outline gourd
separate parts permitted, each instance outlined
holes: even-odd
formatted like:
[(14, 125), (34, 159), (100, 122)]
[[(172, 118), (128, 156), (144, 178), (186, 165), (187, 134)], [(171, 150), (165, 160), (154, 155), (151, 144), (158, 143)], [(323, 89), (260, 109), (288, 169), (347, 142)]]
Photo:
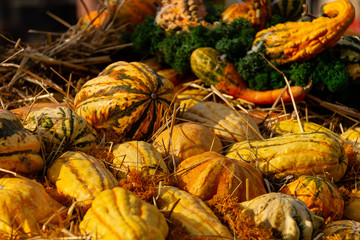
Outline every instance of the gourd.
[(207, 127), (199, 123), (191, 122), (186, 122), (182, 123), (176, 124), (172, 128), (168, 128), (163, 131), (154, 139), (153, 144), (156, 149), (162, 154), (162, 156), (170, 161), (174, 158), (177, 164), (187, 158), (209, 151), (213, 151), (221, 153), (223, 146), (219, 138)]
[(304, 240), (310, 240), (323, 222), (323, 218), (319, 217), (312, 213), (303, 201), (292, 196), (281, 193), (271, 192), (273, 193), (267, 193), (248, 201), (239, 204), (244, 208), (242, 212), (254, 218), (256, 224), (262, 224), (271, 229), (275, 229), (281, 233), (282, 239), (293, 240), (301, 239)]
[(207, 12), (203, 2), (203, 0), (162, 0), (162, 4), (160, 10), (156, 14), (155, 23), (165, 30), (167, 32), (171, 33), (175, 33), (183, 30), (188, 31), (190, 27), (198, 26), (199, 25), (208, 26), (209, 24), (202, 19), (206, 16)]
[(360, 127), (353, 127), (355, 128), (350, 128), (345, 131), (344, 134), (345, 139), (349, 141), (355, 145), (356, 147), (360, 147)]
[(53, 183), (56, 187), (57, 191), (78, 201), (80, 205), (84, 206), (89, 205), (96, 196), (105, 189), (110, 189), (118, 186), (118, 182), (109, 170), (106, 168), (104, 163), (93, 157), (82, 152), (78, 152), (68, 151), (63, 154), (52, 163), (47, 170), (47, 177), (50, 183)]
[(176, 177), (178, 181), (177, 186), (181, 189), (186, 191), (198, 197), (204, 201), (210, 200), (217, 196), (222, 196), (230, 195), (237, 198), (239, 202), (246, 201), (267, 193), (261, 173), (254, 167), (248, 163), (241, 161), (230, 159), (216, 152), (204, 152), (204, 153), (185, 159), (178, 165)]
[(286, 194), (293, 196), (303, 201), (315, 214), (324, 218), (326, 222), (330, 221), (339, 220), (342, 218), (344, 210), (344, 200), (336, 185), (324, 179), (318, 177), (310, 176), (306, 176), (304, 175), (290, 183), (285, 184), (279, 191)]
[(323, 231), (324, 237), (337, 236), (343, 239), (351, 240), (355, 240), (360, 238), (360, 222), (355, 221), (351, 220), (336, 220), (338, 221), (333, 221), (326, 224), (324, 229)]
[[(264, 91), (259, 91), (248, 88), (248, 87), (237, 71), (233, 64), (224, 59), (220, 60), (220, 52), (210, 47), (201, 47), (203, 48), (198, 48), (192, 52), (190, 59), (190, 65), (193, 72), (196, 76), (202, 80), (205, 85), (210, 86), (212, 85), (220, 91), (236, 98), (239, 98), (257, 104), (273, 104), (281, 94), (284, 101), (287, 102), (291, 101), (291, 97), (287, 90), (282, 94), (284, 88)], [(302, 100), (306, 95), (304, 88), (299, 86), (292, 86), (290, 89), (295, 100)]]
[(343, 219), (344, 219), (352, 220), (360, 222), (360, 190), (355, 188), (351, 190), (351, 193), (350, 198), (347, 203), (344, 210)]
[(288, 21), (294, 21), (298, 20), (301, 16), (304, 10), (303, 5), (307, 2), (303, 0), (280, 0), (278, 1), (273, 1), (271, 5), (271, 10), (273, 15), (278, 14)]
[(35, 174), (39, 172), (43, 169), (45, 162), (41, 152), (42, 142), (35, 134), (24, 128), (22, 124), (15, 114), (7, 110), (0, 110), (0, 168), (1, 168), (23, 174)]
[(324, 4), (321, 10), (324, 16), (316, 19), (311, 22), (306, 21), (304, 22), (299, 21), (295, 22), (290, 21), (267, 28), (257, 32), (253, 45), (253, 49), (256, 50), (260, 45), (264, 45), (267, 58), (274, 63), (281, 64), (297, 61), (304, 61), (312, 58), (327, 48), (331, 48), (335, 46), (341, 37), (354, 20), (355, 14), (355, 10), (352, 4), (347, 0), (337, 0)]
[(116, 188), (104, 190), (96, 197), (80, 223), (79, 227), (81, 234), (88, 234), (94, 237), (98, 237), (102, 239), (109, 240), (117, 239), (140, 240), (166, 239), (169, 230), (164, 215), (158, 211), (156, 207), (144, 201), (137, 197), (130, 191), (120, 187), (114, 187)]
[(61, 204), (56, 201), (49, 196), (42, 185), (36, 181), (25, 178), (16, 178), (4, 177), (0, 179), (0, 231), (12, 236), (8, 239), (13, 239), (14, 235), (18, 237), (21, 236), (32, 237), (40, 233), (40, 225), (45, 222), (42, 221), (49, 219), (53, 215), (58, 216), (51, 222), (54, 223), (61, 217), (58, 211), (62, 207)]
[(210, 128), (219, 138), (223, 143), (224, 146), (237, 142), (245, 140), (259, 140), (263, 139), (259, 129), (255, 122), (249, 115), (245, 113), (237, 112), (226, 105), (219, 103), (207, 101), (197, 103), (191, 107), (186, 110), (183, 115), (183, 118), (193, 121), (199, 122)]
[(152, 136), (162, 124), (162, 120), (169, 110), (174, 97), (174, 86), (169, 80), (158, 74), (145, 64), (137, 62), (129, 62), (120, 61), (108, 65), (97, 77), (87, 81), (76, 95), (74, 104), (76, 113), (86, 119), (99, 133), (112, 132), (119, 136), (120, 140), (144, 140)]
[(152, 144), (142, 141), (129, 141), (123, 143), (117, 144), (114, 146), (112, 151), (114, 156), (112, 160), (112, 170), (114, 174), (118, 179), (123, 179), (127, 177), (128, 172), (135, 169), (136, 170), (141, 171), (143, 176), (149, 176), (154, 175), (158, 172), (168, 173), (169, 172), (164, 160), (163, 160), (162, 156), (155, 148)]
[(182, 91), (181, 91), (176, 94), (179, 100), (180, 108), (187, 109), (198, 103), (203, 100), (204, 100), (204, 98), (210, 94), (210, 92), (204, 89), (196, 88), (192, 88), (190, 89), (186, 89)]
[(227, 228), (220, 221), (211, 209), (200, 199), (187, 192), (172, 186), (165, 186), (160, 189), (159, 195), (156, 201), (156, 204), (161, 211), (171, 211), (170, 220), (174, 219), (182, 224), (189, 234), (196, 236), (207, 235), (212, 235), (214, 240), (220, 240), (226, 237), (233, 239), (233, 237)]
[[(29, 113), (24, 122), (24, 127), (38, 134), (45, 144), (46, 150), (51, 153), (55, 149), (61, 153), (69, 150), (86, 152), (96, 145), (96, 132), (88, 122), (84, 118), (80, 116), (73, 110), (69, 108), (61, 106), (55, 107), (45, 107), (38, 110), (32, 111)], [(60, 152), (58, 148), (61, 148)]]
[(233, 144), (226, 152), (226, 156), (235, 159), (242, 159), (248, 161), (257, 166), (262, 173), (267, 177), (278, 180), (289, 175), (293, 175), (297, 177), (303, 175), (317, 176), (337, 182), (343, 177), (347, 169), (348, 159), (342, 144), (330, 135), (323, 132), (316, 132), (312, 133), (291, 133), (259, 141), (253, 141), (249, 142), (245, 141)]

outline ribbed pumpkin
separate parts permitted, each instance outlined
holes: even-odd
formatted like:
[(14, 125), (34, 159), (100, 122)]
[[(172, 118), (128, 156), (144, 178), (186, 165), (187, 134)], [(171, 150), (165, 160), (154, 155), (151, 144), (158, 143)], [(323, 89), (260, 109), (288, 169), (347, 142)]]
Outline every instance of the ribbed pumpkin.
[(116, 177), (120, 179), (126, 178), (128, 172), (135, 169), (142, 172), (143, 176), (147, 176), (156, 174), (156, 172), (161, 172), (168, 173), (168, 169), (161, 155), (155, 148), (152, 144), (142, 141), (129, 141), (122, 143), (118, 144), (113, 147), (113, 153), (114, 157), (112, 160), (112, 166), (113, 172)]
[(258, 127), (254, 121), (248, 114), (235, 111), (228, 106), (223, 104), (209, 101), (200, 102), (191, 107), (184, 112), (183, 118), (194, 121), (199, 122), (210, 128), (222, 141), (224, 146), (233, 143), (245, 140), (261, 140), (262, 136), (260, 132)]
[(95, 197), (101, 192), (106, 189), (110, 189), (118, 186), (118, 183), (110, 171), (106, 168), (104, 163), (93, 157), (82, 152), (78, 152), (68, 151), (55, 160), (47, 170), (47, 177), (51, 183), (55, 184), (58, 192), (71, 197), (80, 202), (80, 205), (89, 205)]
[(250, 18), (250, 12), (249, 14), (250, 9), (249, 4), (242, 2), (244, 3), (238, 3), (232, 4), (229, 6), (222, 12), (221, 17), (222, 20), (227, 22), (231, 22), (236, 19), (239, 18), (243, 18), (249, 20)]
[(266, 191), (261, 173), (253, 166), (245, 162), (228, 158), (216, 152), (205, 152), (203, 153), (183, 160), (177, 167), (177, 173), (178, 187), (196, 196), (205, 201), (212, 199), (216, 195), (222, 196), (230, 195), (237, 198), (239, 202), (249, 200), (266, 193)]
[(321, 9), (324, 16), (311, 21), (307, 21), (303, 22), (299, 21), (295, 22), (289, 21), (283, 24), (279, 24), (257, 32), (253, 43), (253, 47), (257, 48), (264, 43), (267, 58), (271, 61), (278, 64), (284, 64), (296, 61), (304, 61), (310, 59), (320, 53), (325, 49), (334, 47), (354, 20), (355, 14), (355, 10), (352, 4), (347, 0), (337, 0), (326, 3)]
[(199, 123), (191, 122), (186, 122), (174, 125), (173, 128), (166, 129), (158, 135), (155, 139), (153, 143), (156, 149), (170, 162), (173, 156), (177, 164), (189, 157), (200, 154), (204, 152), (210, 151), (214, 151), (220, 153), (222, 152), (222, 148), (223, 146), (219, 138), (207, 127)]
[(9, 170), (24, 174), (32, 174), (37, 173), (43, 169), (45, 163), (41, 153), (42, 141), (35, 134), (24, 128), (22, 124), (15, 114), (7, 110), (0, 110), (0, 168)]
[(61, 106), (55, 107), (46, 107), (30, 112), (24, 122), (24, 127), (38, 134), (42, 139), (48, 152), (58, 151), (59, 146), (61, 150), (60, 153), (70, 150), (88, 152), (96, 143), (96, 132), (88, 122), (84, 118), (80, 116), (73, 110), (69, 108)]
[(101, 133), (108, 131), (114, 131), (123, 140), (142, 140), (151, 137), (158, 129), (162, 124), (162, 120), (165, 115), (169, 111), (169, 107), (174, 97), (174, 86), (169, 80), (158, 74), (147, 65), (137, 62), (127, 62), (121, 61), (109, 65), (95, 78), (90, 80), (83, 85), (81, 89), (76, 95), (74, 104), (76, 113), (85, 118), (95, 129)]
[(55, 223), (59, 216), (59, 212), (61, 205), (49, 196), (41, 184), (32, 180), (24, 178), (4, 178), (0, 178), (0, 231), (8, 234), (10, 239), (15, 239), (14, 235), (19, 236), (24, 235), (28, 237), (34, 236), (40, 233), (40, 226), (43, 221), (46, 220), (54, 214), (58, 216), (54, 219), (53, 223)]
[(273, 14), (278, 14), (288, 21), (295, 21), (299, 19), (304, 11), (303, 6), (306, 2), (307, 1), (301, 0), (279, 0), (275, 1), (272, 1), (271, 7), (272, 13)]
[(97, 237), (106, 240), (120, 240), (124, 239), (131, 240), (151, 240), (155, 239), (162, 240), (166, 239), (168, 232), (168, 226), (164, 216), (155, 206), (148, 203), (135, 196), (133, 193), (120, 187), (114, 187), (116, 188), (104, 190), (94, 200), (90, 208), (86, 213), (79, 226), (81, 233), (90, 235), (95, 238)]
[(303, 175), (294, 181), (283, 186), (279, 191), (286, 194), (293, 196), (303, 201), (315, 214), (324, 218), (326, 222), (335, 220), (339, 220), (342, 218), (344, 210), (344, 200), (341, 194), (336, 186), (332, 183), (324, 179), (317, 177), (311, 176), (307, 176)]
[(328, 237), (332, 236), (335, 237), (339, 237), (339, 239), (353, 240), (357, 240), (360, 239), (360, 222), (349, 220), (337, 220), (339, 221), (334, 221), (329, 223), (325, 225), (325, 227), (323, 231), (324, 237)]
[(253, 141), (249, 142), (245, 141), (233, 144), (227, 151), (226, 157), (238, 159), (243, 159), (251, 162), (260, 169), (261, 172), (267, 177), (278, 180), (289, 175), (299, 176), (304, 175), (318, 176), (338, 182), (344, 175), (347, 169), (348, 159), (344, 149), (340, 142), (326, 133), (322, 132), (316, 132), (312, 133), (291, 133), (259, 141)]
[(171, 211), (170, 220), (173, 219), (181, 223), (188, 233), (195, 236), (211, 235), (213, 240), (222, 240), (226, 237), (232, 239), (233, 237), (227, 228), (220, 221), (211, 209), (200, 199), (187, 192), (172, 186), (165, 186), (160, 189), (160, 193), (156, 201), (156, 204), (161, 211)]
[(271, 229), (275, 229), (281, 233), (283, 239), (292, 240), (296, 240), (300, 239), (305, 240), (311, 240), (314, 234), (324, 222), (323, 218), (319, 217), (312, 213), (303, 201), (292, 196), (281, 193), (272, 192), (267, 194), (262, 195), (249, 201), (240, 203), (240, 205), (244, 207), (243, 212), (248, 215), (254, 218), (256, 224), (262, 224)]

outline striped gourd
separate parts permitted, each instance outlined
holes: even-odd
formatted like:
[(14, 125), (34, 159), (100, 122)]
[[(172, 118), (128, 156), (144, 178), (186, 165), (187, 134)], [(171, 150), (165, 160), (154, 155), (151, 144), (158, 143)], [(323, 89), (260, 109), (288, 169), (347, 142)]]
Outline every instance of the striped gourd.
[(47, 176), (50, 182), (56, 185), (57, 191), (73, 198), (77, 201), (81, 201), (80, 204), (86, 205), (90, 204), (95, 197), (101, 192), (106, 189), (110, 189), (118, 186), (118, 182), (109, 170), (105, 166), (103, 162), (93, 157), (82, 152), (78, 152), (68, 151), (55, 160), (47, 170)]
[(335, 239), (339, 239), (356, 240), (360, 239), (360, 222), (355, 221), (351, 220), (339, 220), (337, 221), (333, 221), (325, 225), (325, 227), (323, 231), (324, 237), (329, 237), (331, 236), (336, 237), (340, 237)]
[(126, 178), (129, 171), (133, 170), (137, 170), (142, 172), (143, 176), (147, 176), (156, 174), (156, 172), (160, 172), (169, 173), (168, 169), (161, 155), (152, 144), (142, 141), (130, 141), (121, 143), (114, 146), (112, 151), (114, 156), (112, 160), (112, 170), (115, 176), (120, 179)]
[(35, 134), (24, 128), (22, 124), (15, 114), (7, 110), (0, 110), (0, 168), (9, 170), (24, 174), (37, 173), (43, 169), (45, 163), (42, 154), (41, 155), (42, 141)]
[(249, 201), (240, 203), (241, 206), (244, 207), (243, 212), (248, 215), (253, 217), (256, 224), (262, 224), (271, 229), (275, 229), (281, 233), (283, 239), (292, 240), (296, 240), (300, 239), (305, 240), (311, 240), (314, 234), (324, 222), (323, 218), (319, 217), (312, 213), (303, 201), (292, 196), (281, 193), (271, 192), (273, 193), (264, 194)]
[[(61, 205), (49, 196), (42, 185), (35, 181), (25, 178), (7, 178), (5, 177), (0, 179), (0, 236), (2, 236), (1, 232), (9, 234), (9, 239), (28, 239), (28, 237), (39, 235), (40, 231), (39, 226), (42, 220), (47, 219), (54, 214), (58, 217), (60, 217), (57, 211), (60, 209)], [(55, 218), (51, 223), (55, 223), (60, 218)], [(20, 237), (18, 235), (26, 235)]]
[(80, 223), (79, 228), (82, 234), (87, 234), (99, 239), (108, 240), (155, 240), (165, 240), (168, 234), (168, 226), (164, 216), (155, 206), (148, 203), (135, 196), (132, 192), (120, 187), (114, 187), (116, 188), (104, 190), (94, 200), (91, 206)]
[(226, 238), (233, 239), (232, 235), (227, 228), (220, 221), (214, 213), (202, 200), (187, 192), (172, 186), (167, 186), (161, 188), (156, 204), (160, 210), (164, 210), (171, 211), (170, 220), (173, 219), (181, 223), (188, 233), (195, 236), (200, 235), (210, 235), (215, 236), (210, 239), (218, 240), (222, 240)]
[(100, 132), (113, 131), (121, 138), (125, 140), (142, 140), (151, 137), (158, 129), (162, 124), (162, 120), (165, 114), (169, 111), (169, 107), (174, 97), (174, 86), (169, 80), (159, 75), (147, 65), (137, 62), (129, 62), (120, 61), (109, 65), (95, 78), (90, 80), (83, 85), (81, 89), (76, 95), (74, 104), (76, 113), (83, 117), (90, 122), (93, 127)]
[(61, 106), (55, 107), (45, 107), (35, 111), (30, 112), (24, 123), (24, 127), (32, 131), (35, 131), (42, 139), (46, 146), (48, 151), (53, 151), (53, 147), (57, 148), (60, 147), (62, 151), (60, 153), (70, 150), (86, 151), (90, 150), (96, 143), (96, 132), (84, 118), (80, 116), (73, 110), (69, 108)]
[(321, 178), (312, 176), (307, 176), (303, 175), (294, 181), (290, 183), (284, 185), (279, 191), (286, 194), (293, 196), (303, 201), (309, 208), (312, 211), (317, 215), (322, 217), (327, 221), (339, 220), (342, 218), (344, 210), (344, 200), (340, 192), (336, 186), (331, 182)]
[(237, 112), (229, 107), (227, 105), (210, 101), (203, 101), (205, 102), (200, 102), (187, 109), (184, 113), (183, 118), (190, 120), (199, 122), (207, 126), (223, 141), (224, 145), (228, 145), (229, 143), (233, 143), (245, 140), (261, 140), (262, 136), (255, 121), (249, 115), (245, 113)]
[(298, 20), (301, 16), (303, 12), (303, 4), (305, 4), (305, 0), (273, 0), (271, 4), (271, 9), (273, 14), (278, 14), (288, 21), (294, 21)]
[(303, 175), (318, 176), (338, 182), (343, 176), (347, 169), (348, 159), (344, 149), (340, 142), (326, 133), (322, 132), (316, 132), (312, 133), (291, 133), (259, 141), (253, 141), (249, 142), (245, 141), (233, 144), (227, 151), (227, 157), (246, 160), (257, 166), (263, 174), (267, 177), (273, 178), (278, 180), (288, 175), (292, 175), (299, 176)]

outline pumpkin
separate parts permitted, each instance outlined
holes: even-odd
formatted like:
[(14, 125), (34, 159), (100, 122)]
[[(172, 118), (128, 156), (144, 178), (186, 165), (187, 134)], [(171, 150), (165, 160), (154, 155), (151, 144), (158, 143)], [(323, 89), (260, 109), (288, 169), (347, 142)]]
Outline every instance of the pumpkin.
[(13, 236), (8, 239), (15, 239), (13, 235), (24, 235), (28, 237), (34, 236), (40, 233), (40, 224), (43, 223), (53, 215), (58, 216), (51, 222), (56, 223), (60, 216), (58, 211), (61, 207), (61, 204), (56, 201), (49, 196), (42, 185), (36, 181), (25, 178), (5, 178), (0, 178), (0, 231), (6, 233), (10, 236)]
[(61, 149), (60, 153), (70, 150), (88, 152), (96, 143), (96, 132), (88, 122), (84, 118), (80, 116), (73, 110), (69, 108), (61, 106), (54, 107), (45, 107), (38, 110), (31, 111), (26, 118), (24, 122), (24, 127), (38, 134), (42, 139), (48, 152), (52, 152), (54, 148), (59, 152), (58, 148)]
[(349, 141), (357, 147), (360, 147), (360, 127), (353, 127), (355, 128), (350, 128), (345, 131), (344, 134), (345, 139)]
[(203, 101), (205, 102), (200, 102), (189, 108), (183, 113), (183, 118), (194, 121), (199, 122), (210, 128), (222, 141), (224, 146), (233, 143), (245, 140), (261, 140), (262, 136), (255, 122), (248, 114), (235, 111), (228, 106), (223, 104), (209, 101)]
[(264, 224), (268, 228), (277, 230), (281, 233), (282, 239), (295, 240), (301, 239), (304, 240), (310, 240), (323, 223), (323, 218), (319, 217), (312, 213), (303, 201), (289, 195), (281, 193), (273, 192), (271, 193), (264, 194), (249, 201), (239, 203), (244, 208), (242, 212), (254, 218), (256, 225)]
[(73, 198), (81, 204), (79, 205), (89, 205), (96, 196), (105, 189), (110, 189), (118, 186), (118, 183), (110, 171), (106, 168), (104, 163), (93, 157), (82, 152), (78, 152), (68, 151), (63, 154), (52, 163), (47, 170), (47, 179), (56, 186), (57, 191), (65, 195)]
[(204, 89), (196, 88), (189, 88), (191, 89), (186, 89), (182, 91), (181, 91), (176, 94), (178, 98), (180, 103), (180, 107), (185, 109), (185, 110), (200, 102), (201, 100), (205, 100), (203, 99), (210, 94), (210, 92)]
[(95, 238), (100, 238), (106, 240), (118, 240), (122, 239), (135, 240), (140, 240), (166, 239), (168, 232), (168, 227), (164, 215), (158, 211), (156, 207), (144, 201), (137, 197), (130, 191), (120, 187), (114, 187), (116, 188), (104, 190), (96, 197), (80, 223), (79, 228), (82, 234), (88, 234)]
[[(266, 193), (266, 191), (261, 173), (253, 166), (245, 162), (231, 159), (215, 152), (204, 152), (204, 153), (185, 159), (178, 165), (176, 174), (178, 182), (177, 185), (180, 189), (184, 190), (196, 196), (205, 201), (210, 200), (216, 195), (222, 196), (230, 195), (237, 198), (239, 202), (249, 200)], [(252, 186), (247, 188), (247, 186)]]
[(344, 200), (341, 194), (336, 186), (332, 183), (324, 179), (317, 177), (311, 176), (307, 176), (303, 175), (294, 181), (290, 183), (284, 185), (279, 191), (286, 194), (293, 196), (303, 201), (315, 214), (324, 218), (326, 222), (335, 220), (339, 220), (342, 218), (344, 210)]
[[(215, 49), (210, 47), (201, 47), (193, 51), (190, 57), (190, 65), (193, 72), (207, 87), (212, 85), (221, 92), (243, 100), (257, 104), (271, 104), (275, 102), (280, 95), (285, 102), (288, 102), (292, 100), (290, 94), (282, 88), (273, 90), (261, 91), (250, 89), (238, 73), (234, 65), (225, 59), (221, 59), (221, 53)], [(299, 86), (292, 86), (290, 89), (295, 100), (302, 100), (306, 95), (304, 88)]]
[(232, 239), (233, 237), (227, 228), (220, 221), (211, 209), (199, 198), (187, 192), (172, 186), (165, 186), (160, 189), (159, 195), (156, 201), (156, 204), (161, 211), (171, 211), (170, 220), (175, 220), (181, 223), (188, 233), (195, 236), (209, 235), (213, 236), (212, 239), (217, 240), (223, 239), (227, 237)]
[(142, 141), (130, 141), (121, 143), (114, 146), (112, 151), (114, 156), (112, 160), (112, 167), (114, 175), (119, 179), (126, 178), (128, 172), (134, 169), (142, 172), (143, 176), (148, 176), (156, 174), (156, 172), (160, 172), (169, 173), (168, 169), (161, 155), (155, 148), (152, 144)]
[(343, 146), (340, 142), (326, 133), (322, 132), (316, 132), (312, 133), (291, 133), (259, 141), (253, 141), (249, 142), (245, 141), (233, 144), (227, 151), (226, 156), (235, 159), (242, 159), (250, 162), (259, 168), (262, 173), (267, 177), (278, 180), (289, 175), (299, 176), (303, 175), (318, 176), (338, 182), (344, 175), (347, 169), (348, 159)]
[(97, 77), (87, 81), (76, 95), (74, 104), (76, 113), (86, 119), (98, 132), (103, 133), (107, 131), (111, 131), (117, 134), (121, 140), (144, 140), (152, 136), (162, 124), (162, 118), (170, 111), (169, 107), (174, 97), (174, 86), (169, 80), (158, 74), (145, 64), (137, 62), (129, 62), (120, 61), (108, 65)]
[(322, 11), (325, 16), (316, 19), (311, 22), (307, 21), (303, 22), (300, 21), (296, 22), (289, 21), (283, 24), (279, 24), (262, 30), (257, 32), (253, 45), (253, 49), (257, 49), (260, 45), (264, 44), (267, 57), (270, 61), (279, 64), (284, 64), (296, 61), (304, 61), (310, 59), (327, 48), (331, 48), (335, 46), (348, 27), (350, 26), (354, 19), (355, 15), (355, 10), (352, 4), (347, 0), (336, 0), (325, 4), (322, 8)]
[(15, 114), (7, 110), (0, 110), (0, 168), (24, 174), (35, 174), (39, 172), (43, 169), (45, 162), (41, 153), (42, 141), (35, 134), (24, 128), (22, 124)]
[(331, 50), (335, 52), (338, 56), (341, 60), (342, 59), (345, 64), (346, 69), (353, 80), (355, 81), (360, 79), (360, 36), (348, 35), (343, 35), (337, 43)]
[(356, 240), (360, 238), (360, 222), (349, 220), (336, 220), (338, 221), (333, 221), (326, 224), (324, 229), (323, 231), (324, 237), (337, 236), (341, 239), (354, 240)]
[(71, 106), (66, 102), (57, 103), (49, 102), (42, 102), (38, 103), (35, 103), (28, 106), (21, 107), (9, 110), (13, 113), (22, 121), (24, 121), (24, 120), (31, 111), (34, 111), (39, 110), (45, 107), (56, 107), (61, 106), (69, 108), (71, 108)]
[(156, 14), (155, 23), (165, 30), (166, 32), (175, 33), (182, 30), (188, 31), (190, 27), (198, 26), (199, 25), (208, 26), (209, 24), (203, 20), (207, 13), (204, 5), (203, 0), (162, 0), (162, 4), (160, 9)]
[(306, 0), (280, 0), (276, 1), (273, 1), (271, 5), (271, 10), (273, 15), (276, 14), (280, 15), (282, 17), (288, 21), (295, 21), (299, 19), (302, 15), (304, 9), (303, 5), (306, 4)]
[[(159, 134), (155, 139), (153, 143), (154, 147), (170, 162), (173, 156), (177, 164), (183, 160), (192, 156), (200, 154), (204, 152), (210, 151), (214, 151), (220, 153), (222, 152), (222, 148), (223, 146), (219, 138), (207, 127), (201, 124), (193, 122), (185, 122), (183, 123), (175, 124), (172, 128), (166, 129)], [(167, 157), (172, 156), (170, 159)]]
[(238, 3), (232, 4), (229, 6), (222, 12), (221, 17), (222, 20), (227, 22), (230, 23), (234, 20), (238, 18), (243, 18), (247, 20), (250, 20), (251, 16), (250, 15), (250, 7), (248, 3), (242, 2), (243, 3)]

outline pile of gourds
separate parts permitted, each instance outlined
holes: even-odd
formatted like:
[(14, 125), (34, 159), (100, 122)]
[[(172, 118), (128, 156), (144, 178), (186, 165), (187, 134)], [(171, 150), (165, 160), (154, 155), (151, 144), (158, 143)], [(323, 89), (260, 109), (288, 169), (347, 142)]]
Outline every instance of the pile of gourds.
[[(0, 110), (0, 233), (10, 237), (27, 238), (40, 236), (46, 228), (61, 229), (62, 233), (83, 238), (120, 239), (166, 239), (171, 229), (170, 222), (178, 222), (189, 235), (208, 237), (212, 239), (237, 239), (237, 232), (210, 208), (208, 203), (219, 198), (231, 197), (236, 200), (239, 211), (253, 220), (256, 225), (278, 233), (281, 239), (312, 239), (320, 234), (326, 237), (340, 236), (355, 239), (360, 238), (360, 191), (352, 185), (352, 199), (345, 199), (339, 188), (348, 173), (360, 171), (359, 128), (348, 128), (342, 136), (316, 123), (286, 119), (273, 119), (268, 129), (273, 134), (265, 136), (259, 129), (258, 124), (250, 114), (238, 111), (231, 105), (221, 102), (211, 101), (206, 98), (190, 102), (176, 94), (173, 83), (144, 63), (119, 61), (109, 65), (96, 77), (86, 82), (75, 96), (74, 105), (35, 108), (26, 110), (24, 115), (15, 115), (16, 111)], [(152, 202), (146, 201), (121, 185), (135, 171), (140, 171), (143, 178), (155, 179), (159, 176), (173, 181), (158, 181)], [(268, 44), (269, 55), (275, 45), (286, 50), (280, 58), (277, 53), (275, 59), (298, 60), (298, 53), (288, 57), (286, 51), (290, 45), (303, 42), (303, 37), (295, 38), (293, 42)], [(111, 154), (111, 158), (101, 158), (94, 153), (93, 149), (104, 145), (104, 141), (112, 144), (108, 149)], [(50, 183), (59, 195), (71, 200), (70, 204), (52, 196), (45, 190)], [(333, 37), (316, 38), (324, 45), (332, 43), (342, 35), (340, 28)], [(318, 50), (308, 51), (309, 44), (305, 46), (300, 45), (297, 49), (302, 58)], [(74, 206), (83, 207), (84, 213), (74, 219), (72, 215)], [(335, 6), (347, 4), (346, 0), (334, 1)], [(335, 18), (341, 18), (342, 13), (335, 9)], [(254, 1), (254, 7), (267, 1)], [(188, 95), (198, 99), (197, 93)]]

